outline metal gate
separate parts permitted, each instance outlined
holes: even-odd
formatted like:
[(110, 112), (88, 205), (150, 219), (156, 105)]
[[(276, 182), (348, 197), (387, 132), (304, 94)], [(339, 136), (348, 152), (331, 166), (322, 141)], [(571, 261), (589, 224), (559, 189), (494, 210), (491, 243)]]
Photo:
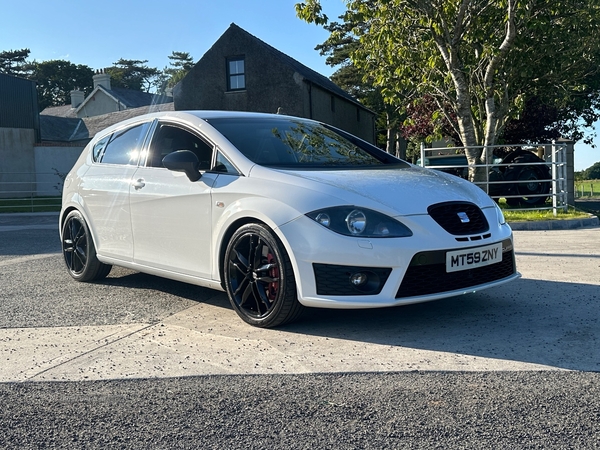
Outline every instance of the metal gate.
[[(560, 208), (567, 212), (567, 144), (553, 142), (549, 144), (525, 145), (507, 145), (459, 147), (427, 148), (421, 143), (421, 156), (417, 164), (421, 166), (444, 171), (469, 180), (469, 174), (480, 168), (485, 174), (484, 179), (474, 182), (494, 199), (505, 198), (507, 203), (512, 206), (520, 205), (522, 210), (552, 210), (555, 216)], [(492, 158), (490, 163), (469, 164), (464, 153), (465, 148), (491, 152), (500, 149), (511, 149), (504, 158)], [(551, 203), (546, 200), (551, 199)]]

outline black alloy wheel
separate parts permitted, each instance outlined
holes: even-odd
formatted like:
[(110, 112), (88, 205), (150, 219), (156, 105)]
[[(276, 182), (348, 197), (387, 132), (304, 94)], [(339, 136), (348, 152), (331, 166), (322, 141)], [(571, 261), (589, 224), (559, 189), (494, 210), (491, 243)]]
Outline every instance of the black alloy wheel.
[(303, 308), (297, 299), (295, 279), (289, 256), (278, 239), (266, 226), (259, 224), (248, 224), (243, 226), (234, 233), (229, 242), (225, 253), (223, 273), (226, 290), (233, 308), (244, 321), (258, 327), (274, 327), (292, 321), (298, 317)]
[(109, 274), (112, 266), (100, 262), (97, 258), (94, 244), (86, 222), (81, 213), (75, 210), (69, 213), (64, 222), (62, 230), (62, 249), (65, 262), (69, 273), (75, 280), (83, 282), (97, 280), (104, 278)]

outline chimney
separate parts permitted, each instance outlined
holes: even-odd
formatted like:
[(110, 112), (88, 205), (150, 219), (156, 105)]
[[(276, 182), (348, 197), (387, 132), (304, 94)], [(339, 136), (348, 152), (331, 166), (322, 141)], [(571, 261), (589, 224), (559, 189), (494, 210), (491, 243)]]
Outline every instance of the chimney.
[(74, 110), (76, 108), (83, 103), (84, 99), (84, 92), (77, 89), (74, 90), (70, 92), (71, 102), (71, 106)]
[(109, 74), (104, 72), (104, 68), (96, 71), (96, 73), (93, 77), (94, 88), (95, 88), (100, 85), (106, 89), (111, 90), (110, 76)]

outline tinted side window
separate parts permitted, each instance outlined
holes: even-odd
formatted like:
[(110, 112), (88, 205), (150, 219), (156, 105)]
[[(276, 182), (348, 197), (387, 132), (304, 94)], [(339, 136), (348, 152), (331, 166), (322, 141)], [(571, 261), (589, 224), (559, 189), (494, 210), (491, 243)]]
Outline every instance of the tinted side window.
[(219, 152), (217, 154), (215, 164), (213, 171), (222, 173), (233, 174), (239, 174), (235, 167), (231, 164), (227, 158)]
[(200, 163), (200, 170), (207, 170), (211, 167), (213, 147), (197, 136), (181, 128), (174, 126), (165, 124), (161, 124), (154, 135), (146, 163), (146, 167), (164, 167), (161, 160), (169, 153), (179, 150), (189, 150), (196, 154)]
[(148, 124), (142, 124), (114, 133), (108, 143), (105, 147), (100, 157), (100, 162), (110, 164), (135, 165), (138, 161), (142, 143), (146, 133)]
[(92, 154), (93, 156), (93, 160), (97, 162), (99, 162), (104, 151), (105, 147), (111, 136), (109, 135), (97, 142), (94, 146)]

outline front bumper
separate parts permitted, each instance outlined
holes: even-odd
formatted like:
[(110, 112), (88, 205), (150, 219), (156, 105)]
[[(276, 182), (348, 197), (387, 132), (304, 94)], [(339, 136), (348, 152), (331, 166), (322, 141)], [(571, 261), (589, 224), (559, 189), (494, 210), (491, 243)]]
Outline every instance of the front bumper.
[[(304, 306), (347, 309), (384, 307), (422, 302), (469, 293), (499, 285), (518, 278), (520, 274), (516, 270), (510, 226), (497, 224), (496, 214), (493, 209), (486, 209), (485, 213), (491, 226), (484, 239), (477, 235), (466, 240), (463, 235), (458, 239), (444, 230), (427, 215), (405, 217), (401, 221), (413, 231), (413, 236), (404, 238), (364, 239), (342, 236), (325, 228), (306, 217), (302, 217), (279, 228), (278, 232), (290, 255), (296, 276), (299, 300)], [(447, 251), (472, 248), (492, 244), (502, 241), (502, 261), (492, 265), (450, 273), (445, 270), (445, 256)], [(351, 276), (357, 273), (366, 273), (370, 280), (375, 280), (368, 289), (357, 288), (350, 281)]]

